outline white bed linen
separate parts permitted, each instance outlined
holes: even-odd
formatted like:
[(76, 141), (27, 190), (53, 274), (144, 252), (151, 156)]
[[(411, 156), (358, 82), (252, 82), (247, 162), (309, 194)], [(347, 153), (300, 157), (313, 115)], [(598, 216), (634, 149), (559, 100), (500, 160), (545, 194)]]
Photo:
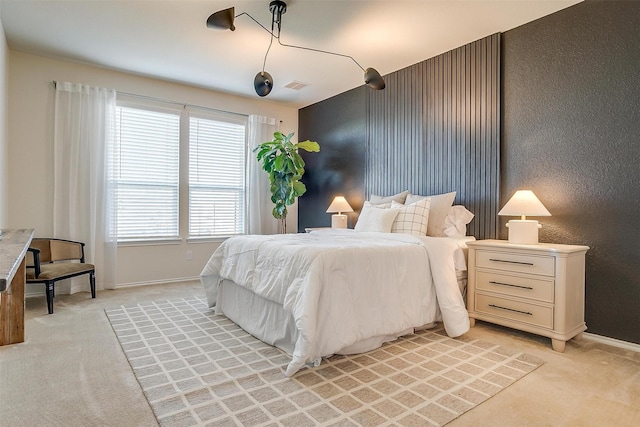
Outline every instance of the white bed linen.
[(282, 305), (284, 309), (292, 314), (299, 334), (286, 374), (290, 376), (306, 364), (318, 364), (322, 356), (330, 355), (370, 337), (397, 334), (435, 321), (441, 312), (446, 332), (453, 337), (461, 335), (469, 329), (469, 321), (463, 298), (456, 280), (456, 256), (460, 254), (461, 240), (386, 233), (356, 233), (351, 230), (323, 230), (305, 234), (258, 236), (241, 236), (228, 239), (215, 251), (201, 274), (209, 305), (215, 307), (220, 284), (223, 279), (230, 280), (263, 298)]
[[(295, 324), (295, 320), (290, 312), (285, 311), (282, 305), (263, 298), (229, 280), (225, 279), (221, 281), (217, 298), (215, 311), (227, 317), (252, 335), (259, 338), (266, 343), (282, 349), (289, 354), (293, 354), (298, 338), (300, 334)], [(436, 321), (417, 328), (411, 328), (391, 334), (381, 335), (365, 338), (344, 348), (337, 350), (335, 354), (359, 354), (378, 348), (386, 342), (394, 341), (401, 336), (410, 334), (419, 329), (428, 329), (435, 326)]]

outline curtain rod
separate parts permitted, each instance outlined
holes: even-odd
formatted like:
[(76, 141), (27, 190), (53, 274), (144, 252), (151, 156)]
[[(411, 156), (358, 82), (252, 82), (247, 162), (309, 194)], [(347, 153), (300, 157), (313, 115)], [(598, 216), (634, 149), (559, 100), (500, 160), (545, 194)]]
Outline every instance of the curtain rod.
[[(202, 109), (209, 110), (222, 113), (231, 114), (247, 117), (250, 115), (244, 114), (233, 112), (226, 111), (209, 107), (205, 107), (186, 103), (182, 103), (170, 100), (163, 99), (145, 95), (133, 94), (134, 93), (121, 92), (116, 90), (116, 94), (117, 94), (150, 100), (153, 101), (166, 103), (170, 104), (183, 106), (183, 108), (190, 107)], [(57, 81), (53, 79), (52, 83), (55, 89), (57, 85)], [(282, 123), (282, 119), (278, 121)]]

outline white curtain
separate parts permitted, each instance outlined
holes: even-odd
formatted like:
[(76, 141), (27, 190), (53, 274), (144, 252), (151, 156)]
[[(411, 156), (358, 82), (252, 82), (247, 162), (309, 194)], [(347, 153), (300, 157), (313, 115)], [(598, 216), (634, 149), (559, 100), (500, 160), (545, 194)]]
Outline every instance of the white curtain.
[(249, 119), (247, 157), (247, 188), (248, 192), (247, 196), (248, 208), (248, 234), (277, 234), (278, 230), (278, 223), (272, 214), (273, 204), (271, 201), (269, 178), (268, 174), (262, 169), (261, 165), (257, 160), (256, 155), (253, 151), (255, 147), (264, 142), (273, 140), (273, 133), (278, 130), (279, 124), (279, 120), (250, 114)]
[[(54, 139), (54, 202), (53, 223), (54, 237), (85, 242), (85, 259), (96, 266), (96, 289), (115, 288), (116, 280), (116, 254), (117, 246), (114, 223), (115, 219), (115, 203), (109, 180), (112, 139), (115, 135), (116, 95), (115, 90), (92, 87), (64, 82), (56, 82), (55, 98)], [(88, 279), (76, 278), (56, 288), (56, 292), (67, 293), (89, 290)]]

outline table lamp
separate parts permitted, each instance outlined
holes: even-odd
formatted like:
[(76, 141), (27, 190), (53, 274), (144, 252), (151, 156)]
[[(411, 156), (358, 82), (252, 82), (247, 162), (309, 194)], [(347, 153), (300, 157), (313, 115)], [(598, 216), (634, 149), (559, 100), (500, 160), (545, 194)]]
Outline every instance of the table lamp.
[(334, 214), (333, 213), (332, 217), (331, 228), (347, 228), (347, 216), (341, 212), (353, 212), (352, 208), (343, 196), (336, 196), (328, 208), (326, 212), (331, 213), (338, 212)]
[(501, 216), (520, 216), (521, 220), (511, 220), (506, 224), (509, 230), (508, 235), (508, 239), (509, 243), (518, 244), (538, 244), (538, 229), (542, 227), (537, 220), (527, 220), (525, 216), (552, 216), (531, 190), (518, 190), (498, 213)]

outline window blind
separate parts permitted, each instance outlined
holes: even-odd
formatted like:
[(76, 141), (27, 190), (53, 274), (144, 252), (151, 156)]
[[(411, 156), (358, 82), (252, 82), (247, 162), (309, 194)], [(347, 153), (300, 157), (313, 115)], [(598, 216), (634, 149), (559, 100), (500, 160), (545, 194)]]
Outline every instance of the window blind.
[(238, 119), (229, 114), (229, 117), (190, 115), (189, 123), (189, 237), (215, 237), (241, 234), (245, 233), (245, 173), (246, 119)]
[(117, 235), (119, 241), (179, 238), (179, 168), (180, 116), (178, 112), (157, 111), (123, 106), (118, 106), (117, 111), (117, 123), (113, 174), (115, 182), (117, 217)]

